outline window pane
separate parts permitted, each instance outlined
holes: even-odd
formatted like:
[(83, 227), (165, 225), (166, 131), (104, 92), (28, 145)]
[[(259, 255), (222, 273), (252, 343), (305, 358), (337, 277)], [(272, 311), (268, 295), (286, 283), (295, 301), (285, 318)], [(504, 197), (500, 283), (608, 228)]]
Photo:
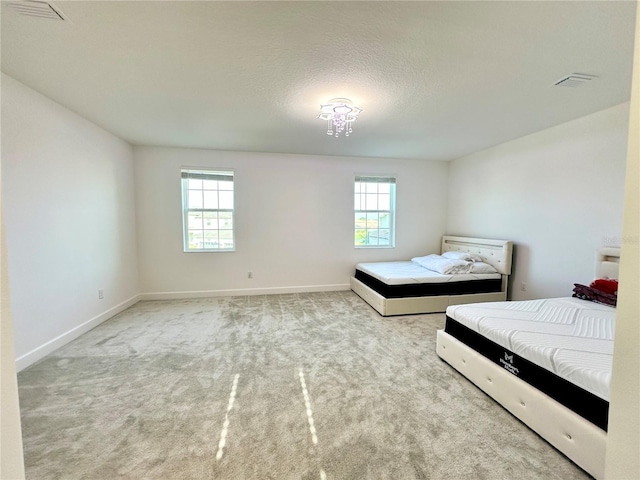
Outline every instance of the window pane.
[(379, 222), (378, 213), (367, 213), (366, 216), (367, 228), (378, 228)]
[(377, 245), (379, 244), (377, 230), (368, 230), (367, 233), (367, 245)]
[(217, 229), (218, 227), (218, 212), (203, 212), (203, 228), (206, 229)]
[(219, 217), (219, 228), (224, 229), (232, 229), (233, 227), (233, 213), (231, 212), (220, 212), (218, 213)]
[(214, 180), (203, 180), (203, 184), (202, 188), (206, 190), (217, 190), (218, 188), (218, 181)]
[(188, 209), (201, 209), (203, 206), (202, 190), (189, 190), (188, 195)]
[(202, 229), (203, 227), (202, 216), (201, 212), (189, 212), (188, 215), (188, 229)]
[(366, 228), (366, 223), (367, 225), (366, 218), (366, 214), (364, 214), (360, 212), (355, 212), (355, 228), (358, 229), (362, 228), (362, 229)]
[(361, 202), (361, 195), (357, 193), (354, 196), (354, 210), (360, 210), (362, 209)]
[(378, 209), (381, 210), (390, 210), (390, 195), (386, 194), (381, 194), (379, 195), (378, 196)]
[(355, 232), (355, 245), (366, 245), (366, 230), (364, 229), (356, 229)]
[(361, 188), (361, 182), (355, 182), (355, 193), (360, 193), (362, 191)]
[(378, 210), (378, 195), (376, 194), (366, 194), (366, 205), (365, 209), (368, 210)]
[(376, 183), (365, 183), (365, 189), (366, 193), (377, 193), (378, 191), (378, 184)]
[(390, 192), (390, 184), (388, 183), (382, 183), (378, 184), (378, 193), (383, 194), (389, 194)]
[(203, 193), (204, 201), (203, 208), (208, 209), (218, 209), (218, 191), (211, 191), (205, 190)]
[(218, 230), (205, 230), (204, 235), (204, 248), (206, 249), (219, 248), (218, 234)]
[(202, 180), (200, 179), (189, 179), (188, 182), (188, 188), (191, 189), (202, 189)]
[(220, 247), (223, 248), (233, 248), (233, 232), (230, 230), (221, 230), (219, 231), (220, 241)]
[[(220, 191), (219, 194), (219, 207), (217, 208), (224, 209), (233, 209), (233, 192), (231, 191)], [(219, 182), (222, 183), (224, 182)]]
[(219, 181), (219, 190), (233, 191), (233, 182), (231, 181)]
[(198, 249), (203, 248), (203, 234), (202, 230), (188, 230), (188, 240), (189, 248)]
[(390, 230), (386, 229), (382, 229), (378, 230), (378, 239), (379, 245), (389, 245), (390, 243)]
[(379, 227), (389, 228), (391, 227), (390, 222), (391, 217), (389, 213), (380, 213), (379, 216)]

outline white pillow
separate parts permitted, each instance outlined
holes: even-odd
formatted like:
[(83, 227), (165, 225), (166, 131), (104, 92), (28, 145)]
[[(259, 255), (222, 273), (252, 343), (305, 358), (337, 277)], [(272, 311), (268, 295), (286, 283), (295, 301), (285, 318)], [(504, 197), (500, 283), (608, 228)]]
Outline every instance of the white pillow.
[(442, 257), (458, 260), (461, 260), (471, 262), (478, 262), (482, 260), (481, 257), (466, 252), (454, 251), (448, 251), (444, 253), (443, 252)]
[(475, 262), (471, 265), (471, 269), (470, 273), (483, 274), (497, 273), (497, 270), (492, 266), (486, 263), (482, 262)]

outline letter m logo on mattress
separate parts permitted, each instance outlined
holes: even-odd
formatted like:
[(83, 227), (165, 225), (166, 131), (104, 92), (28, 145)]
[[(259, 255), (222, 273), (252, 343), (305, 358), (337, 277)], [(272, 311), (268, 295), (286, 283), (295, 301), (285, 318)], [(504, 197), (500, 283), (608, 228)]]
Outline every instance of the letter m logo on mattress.
[(514, 355), (509, 353), (505, 351), (503, 355), (504, 356), (500, 358), (499, 362), (506, 370), (515, 375), (518, 376), (519, 372), (519, 369), (513, 365)]

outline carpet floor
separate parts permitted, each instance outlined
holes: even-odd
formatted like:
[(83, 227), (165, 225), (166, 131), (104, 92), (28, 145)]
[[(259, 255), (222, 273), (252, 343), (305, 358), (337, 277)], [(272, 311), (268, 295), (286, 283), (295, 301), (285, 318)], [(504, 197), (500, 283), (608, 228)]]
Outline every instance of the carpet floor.
[(591, 478), (440, 359), (435, 354), (436, 330), (444, 326), (444, 314), (382, 318), (351, 291), (340, 292), (140, 302), (18, 374), (27, 479), (560, 479)]

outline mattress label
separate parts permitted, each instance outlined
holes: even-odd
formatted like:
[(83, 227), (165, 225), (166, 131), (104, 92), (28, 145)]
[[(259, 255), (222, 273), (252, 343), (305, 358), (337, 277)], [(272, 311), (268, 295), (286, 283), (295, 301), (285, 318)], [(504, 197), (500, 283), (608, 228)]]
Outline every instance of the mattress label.
[(504, 356), (499, 361), (502, 366), (508, 371), (513, 374), (517, 376), (519, 375), (519, 369), (513, 365), (514, 355), (506, 352), (504, 352)]

